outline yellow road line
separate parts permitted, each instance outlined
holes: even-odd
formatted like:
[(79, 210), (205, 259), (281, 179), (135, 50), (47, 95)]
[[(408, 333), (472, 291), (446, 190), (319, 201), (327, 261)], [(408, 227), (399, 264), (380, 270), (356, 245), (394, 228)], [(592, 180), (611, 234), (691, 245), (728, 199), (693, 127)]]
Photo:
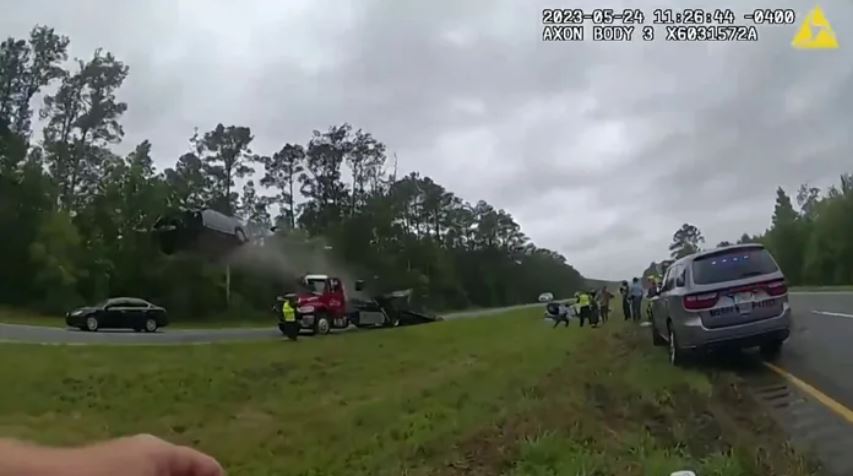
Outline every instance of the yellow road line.
[(845, 419), (849, 423), (853, 424), (853, 411), (844, 405), (830, 397), (814, 387), (795, 376), (786, 370), (768, 362), (764, 362), (764, 365), (796, 386), (811, 396), (826, 407)]

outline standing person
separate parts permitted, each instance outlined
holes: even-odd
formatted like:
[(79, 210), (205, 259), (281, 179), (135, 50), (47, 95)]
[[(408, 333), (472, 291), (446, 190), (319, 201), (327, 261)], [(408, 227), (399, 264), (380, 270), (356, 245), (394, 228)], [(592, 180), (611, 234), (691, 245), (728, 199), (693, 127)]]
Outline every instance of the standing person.
[(591, 302), (590, 297), (585, 291), (581, 291), (578, 295), (578, 299), (577, 303), (579, 311), (579, 319), (580, 327), (583, 327), (585, 321), (591, 320), (590, 310)]
[(299, 328), (296, 318), (296, 306), (295, 297), (289, 296), (284, 299), (282, 307), (283, 320), (285, 327), (285, 331), (287, 338), (294, 342), (298, 340)]
[(644, 289), (638, 277), (634, 277), (630, 288), (631, 308), (631, 316), (634, 322), (639, 322), (640, 320), (642, 298), (644, 294)]
[(600, 312), (602, 323), (606, 323), (608, 319), (609, 315), (609, 311), (610, 301), (612, 300), (613, 296), (609, 291), (606, 286), (603, 286), (598, 295), (598, 299)]
[(650, 276), (648, 279), (648, 289), (647, 294), (649, 298), (656, 296), (658, 287), (657, 286), (657, 277), (655, 276)]
[(630, 299), (628, 282), (623, 280), (620, 286), (619, 291), (621, 295), (622, 301), (622, 308), (625, 322), (631, 318)]
[(600, 311), (598, 303), (598, 299), (597, 294), (595, 290), (586, 292), (590, 299), (590, 322), (594, 328), (599, 326), (600, 319)]

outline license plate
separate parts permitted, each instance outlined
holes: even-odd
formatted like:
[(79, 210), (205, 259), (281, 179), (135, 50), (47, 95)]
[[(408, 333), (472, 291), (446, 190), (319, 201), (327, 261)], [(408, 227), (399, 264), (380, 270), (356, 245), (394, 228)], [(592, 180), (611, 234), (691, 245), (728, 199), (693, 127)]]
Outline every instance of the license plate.
[(751, 313), (753, 305), (753, 293), (739, 293), (734, 296), (735, 305), (738, 311), (742, 314), (746, 314)]
[(735, 302), (736, 304), (740, 304), (750, 302), (752, 302), (753, 298), (753, 293), (748, 293), (744, 292), (746, 293), (739, 293), (735, 295)]

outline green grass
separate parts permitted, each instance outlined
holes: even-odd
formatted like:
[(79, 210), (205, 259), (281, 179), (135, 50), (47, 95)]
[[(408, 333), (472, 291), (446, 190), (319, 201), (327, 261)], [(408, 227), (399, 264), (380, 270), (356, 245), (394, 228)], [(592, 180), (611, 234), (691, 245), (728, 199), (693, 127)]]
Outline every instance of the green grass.
[(53, 316), (34, 312), (26, 310), (0, 307), (0, 323), (58, 327), (65, 327), (64, 316), (57, 315)]
[(853, 285), (838, 285), (834, 286), (793, 286), (789, 289), (794, 292), (801, 291), (816, 291), (839, 292), (846, 292), (853, 291)]
[(752, 406), (726, 400), (737, 380), (670, 368), (663, 352), (648, 345), (647, 333), (619, 321), (618, 316), (605, 328), (549, 328), (538, 308), (514, 311), (484, 319), (463, 319), (429, 325), (299, 340), (176, 347), (128, 347), (0, 345), (1, 381), (11, 383), (0, 394), (0, 434), (50, 443), (71, 444), (130, 433), (147, 432), (210, 452), (223, 462), (231, 474), (460, 475), (464, 474), (549, 475), (576, 474), (660, 475), (679, 468), (705, 469), (710, 474), (810, 474), (803, 463)]

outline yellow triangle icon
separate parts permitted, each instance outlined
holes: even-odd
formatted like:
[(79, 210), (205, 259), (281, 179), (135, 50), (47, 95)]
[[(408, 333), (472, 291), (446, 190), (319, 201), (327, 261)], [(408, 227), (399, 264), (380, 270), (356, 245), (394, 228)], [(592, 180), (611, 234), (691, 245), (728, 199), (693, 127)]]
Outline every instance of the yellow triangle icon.
[(801, 49), (835, 49), (839, 47), (838, 42), (830, 24), (823, 11), (819, 6), (815, 6), (809, 13), (796, 34), (791, 43), (793, 47)]

